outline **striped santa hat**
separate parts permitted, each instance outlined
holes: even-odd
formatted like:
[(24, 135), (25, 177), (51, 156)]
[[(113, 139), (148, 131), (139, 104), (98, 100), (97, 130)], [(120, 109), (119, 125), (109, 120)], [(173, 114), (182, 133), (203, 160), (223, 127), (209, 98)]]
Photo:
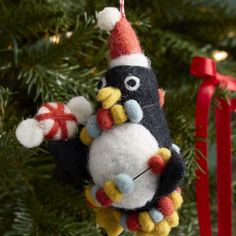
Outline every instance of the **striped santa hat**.
[(136, 66), (140, 66), (150, 68), (150, 61), (144, 54), (142, 49), (138, 38), (130, 23), (126, 18), (124, 13), (120, 12), (117, 8), (113, 7), (107, 7), (98, 13), (97, 17), (98, 27), (103, 30), (111, 32), (109, 39), (110, 67), (114, 67), (124, 65)]

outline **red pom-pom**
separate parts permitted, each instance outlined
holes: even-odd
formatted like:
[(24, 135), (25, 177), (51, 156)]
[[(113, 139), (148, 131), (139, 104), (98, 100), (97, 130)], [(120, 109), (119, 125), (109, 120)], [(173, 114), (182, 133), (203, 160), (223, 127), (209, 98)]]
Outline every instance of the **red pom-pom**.
[(127, 221), (126, 223), (129, 230), (132, 231), (136, 232), (139, 231), (140, 227), (139, 223), (138, 214), (134, 213), (130, 213), (128, 216)]
[(158, 207), (157, 207), (165, 217), (167, 217), (171, 215), (174, 211), (174, 205), (172, 201), (169, 197), (162, 197), (159, 202), (158, 205)]
[(112, 205), (112, 200), (108, 198), (108, 197), (103, 189), (102, 188), (100, 189), (96, 192), (96, 198), (99, 203), (104, 207), (108, 207)]
[(161, 171), (162, 173), (165, 167), (165, 162), (162, 157), (158, 156), (155, 156), (151, 157), (148, 161), (148, 163), (149, 167), (154, 174), (161, 174)]
[(101, 108), (97, 110), (97, 120), (99, 127), (103, 130), (107, 130), (112, 128), (113, 124), (113, 120), (109, 110), (107, 109), (106, 109)]

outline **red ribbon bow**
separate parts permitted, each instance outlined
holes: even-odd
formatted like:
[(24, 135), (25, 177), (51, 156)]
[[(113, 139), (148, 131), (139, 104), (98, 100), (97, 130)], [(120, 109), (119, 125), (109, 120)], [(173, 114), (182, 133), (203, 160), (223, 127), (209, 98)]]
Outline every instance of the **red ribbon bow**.
[[(236, 91), (236, 81), (234, 78), (218, 73), (216, 69), (216, 64), (211, 58), (198, 57), (194, 57), (191, 66), (191, 74), (197, 77), (203, 77), (204, 79), (200, 86), (197, 96), (195, 121), (196, 131), (196, 139), (195, 144), (197, 161), (200, 167), (196, 172), (197, 177), (196, 184), (196, 190), (197, 206), (200, 231), (200, 236), (212, 236), (210, 214), (210, 205), (209, 201), (210, 197), (209, 191), (208, 170), (208, 166), (207, 159), (203, 158), (208, 156), (208, 146), (207, 142), (208, 132), (208, 118), (211, 101), (217, 86), (219, 86), (230, 91)], [(216, 134), (217, 156), (217, 202), (218, 236), (232, 236), (232, 189), (231, 185), (232, 181), (232, 164), (231, 137), (230, 112), (235, 110), (236, 106), (236, 100), (230, 98), (228, 102), (223, 99), (217, 98), (218, 105), (215, 107), (216, 123)]]

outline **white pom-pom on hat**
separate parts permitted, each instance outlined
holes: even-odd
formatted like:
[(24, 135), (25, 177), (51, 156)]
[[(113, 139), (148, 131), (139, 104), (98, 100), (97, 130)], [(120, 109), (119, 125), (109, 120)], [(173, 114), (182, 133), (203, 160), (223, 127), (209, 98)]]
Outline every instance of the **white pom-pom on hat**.
[(121, 14), (119, 10), (117, 8), (113, 7), (107, 7), (98, 13), (97, 18), (97, 24), (99, 28), (105, 31), (111, 31), (119, 21), (121, 18)]
[(97, 18), (99, 28), (106, 31), (111, 31), (109, 38), (109, 44), (110, 64), (110, 68), (124, 65), (133, 66), (140, 66), (150, 68), (151, 66), (150, 60), (144, 55), (143, 51), (138, 38), (135, 32), (130, 23), (125, 16), (123, 12), (122, 14), (117, 8), (112, 7), (108, 7), (98, 13)]
[(93, 108), (92, 106), (85, 97), (81, 96), (79, 96), (71, 99), (67, 104), (67, 106), (75, 116), (77, 120), (78, 124), (86, 124), (88, 119), (93, 113)]
[(38, 121), (34, 119), (26, 119), (19, 124), (16, 130), (16, 136), (18, 141), (24, 146), (28, 148), (31, 148), (39, 146), (43, 141), (44, 140), (44, 136), (43, 131)]

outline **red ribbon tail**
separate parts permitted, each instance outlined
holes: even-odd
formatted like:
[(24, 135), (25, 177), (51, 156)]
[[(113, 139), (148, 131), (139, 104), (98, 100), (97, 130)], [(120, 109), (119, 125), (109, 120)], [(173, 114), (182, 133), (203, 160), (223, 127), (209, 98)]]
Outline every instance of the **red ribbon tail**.
[(217, 203), (218, 207), (217, 211), (218, 225), (218, 236), (232, 235), (232, 189), (231, 185), (232, 181), (232, 161), (231, 138), (231, 126), (230, 105), (224, 100), (219, 100), (219, 106), (216, 106), (215, 110), (216, 118), (216, 133), (217, 155)]

